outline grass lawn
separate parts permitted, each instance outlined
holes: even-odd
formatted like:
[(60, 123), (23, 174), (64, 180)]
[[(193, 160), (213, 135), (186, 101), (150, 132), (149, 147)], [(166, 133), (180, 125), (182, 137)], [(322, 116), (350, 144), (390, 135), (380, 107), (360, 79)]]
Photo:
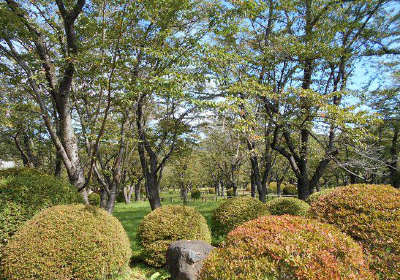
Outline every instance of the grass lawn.
[[(117, 203), (114, 212), (114, 216), (119, 219), (127, 233), (131, 241), (131, 246), (133, 253), (132, 264), (131, 266), (132, 270), (131, 279), (150, 279), (153, 274), (153, 279), (165, 279), (161, 277), (166, 274), (163, 270), (152, 268), (140, 261), (140, 249), (136, 240), (136, 234), (138, 227), (144, 216), (150, 212), (150, 206), (148, 201), (132, 202), (131, 204)], [(194, 207), (198, 211), (205, 217), (209, 226), (210, 226), (212, 213), (224, 200), (220, 200), (218, 201), (213, 201), (201, 202), (203, 201), (190, 202), (188, 206)], [(172, 203), (168, 202), (164, 202), (163, 205), (173, 205), (182, 204), (182, 202), (178, 201)], [(160, 277), (154, 277), (156, 273), (160, 273)]]

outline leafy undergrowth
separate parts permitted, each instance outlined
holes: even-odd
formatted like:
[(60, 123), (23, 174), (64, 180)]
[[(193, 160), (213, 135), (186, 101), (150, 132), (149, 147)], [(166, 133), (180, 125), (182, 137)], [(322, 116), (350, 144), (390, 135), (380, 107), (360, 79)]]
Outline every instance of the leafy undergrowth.
[[(116, 280), (161, 280), (168, 279), (169, 275), (165, 270), (155, 268), (148, 266), (142, 261), (141, 256), (140, 248), (137, 242), (136, 235), (139, 225), (146, 214), (150, 213), (150, 207), (148, 201), (144, 202), (132, 202), (131, 204), (127, 205), (123, 203), (118, 203), (115, 208), (114, 216), (120, 220), (130, 239), (133, 253), (130, 267), (132, 268), (121, 278)], [(210, 228), (212, 212), (224, 201), (222, 200), (218, 201), (213, 201), (201, 202), (203, 201), (190, 202), (188, 206), (194, 207), (198, 211), (204, 216)], [(162, 206), (169, 205), (182, 205), (182, 202), (164, 202)]]

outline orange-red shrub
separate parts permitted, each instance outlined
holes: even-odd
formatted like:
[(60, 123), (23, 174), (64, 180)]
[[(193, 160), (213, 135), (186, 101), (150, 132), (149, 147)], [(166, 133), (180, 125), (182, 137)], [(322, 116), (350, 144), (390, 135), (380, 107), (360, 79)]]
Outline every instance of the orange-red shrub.
[(312, 204), (309, 214), (312, 217), (324, 222), (332, 224), (351, 236), (356, 240), (361, 241), (370, 257), (371, 268), (379, 275), (381, 279), (400, 279), (400, 190), (394, 188), (388, 185), (362, 185), (360, 184), (341, 187), (330, 193), (325, 195)]
[(228, 234), (227, 240), (223, 247), (213, 251), (205, 261), (200, 277), (201, 280), (226, 279), (299, 279), (303, 280), (330, 279), (343, 279), (350, 280), (375, 279), (373, 274), (369, 271), (368, 264), (365, 259), (361, 247), (348, 236), (342, 233), (332, 226), (301, 217), (284, 215), (282, 216), (265, 216), (248, 222), (238, 227)]

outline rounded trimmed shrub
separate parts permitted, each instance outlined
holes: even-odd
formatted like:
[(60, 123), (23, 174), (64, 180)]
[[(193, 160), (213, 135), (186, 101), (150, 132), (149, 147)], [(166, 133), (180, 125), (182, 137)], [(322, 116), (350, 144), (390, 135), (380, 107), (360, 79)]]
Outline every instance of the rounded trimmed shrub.
[(231, 187), (231, 189), (229, 189), (226, 191), (226, 195), (229, 197), (234, 197), (234, 191)]
[(388, 185), (363, 185), (359, 184), (346, 186), (335, 189), (335, 191), (325, 195), (312, 204), (309, 212), (310, 216), (326, 223), (333, 224), (344, 232), (363, 244), (363, 247), (370, 256), (371, 269), (373, 269), (381, 279), (400, 279), (400, 190), (394, 188)]
[(357, 280), (376, 279), (369, 270), (360, 246), (348, 236), (340, 232), (332, 226), (301, 217), (286, 215), (282, 216), (265, 216), (248, 222), (230, 232), (223, 247), (213, 250), (203, 264), (199, 279), (204, 280), (214, 280), (225, 279), (229, 280), (248, 279), (297, 279), (302, 280), (335, 279)]
[(193, 189), (191, 192), (191, 198), (197, 200), (195, 199), (199, 199), (201, 196), (201, 194), (200, 190), (196, 189)]
[[(268, 186), (268, 192), (271, 193), (277, 193), (277, 183), (275, 182), (270, 182)], [(281, 189), (284, 185), (285, 184), (281, 184)]]
[(100, 205), (100, 199), (101, 199), (99, 194), (94, 192), (93, 192), (89, 194), (88, 197), (89, 204), (95, 206), (99, 207)]
[(288, 214), (298, 216), (306, 216), (308, 209), (309, 211), (310, 205), (305, 202), (299, 199), (290, 197), (278, 197), (268, 202), (267, 205), (269, 212), (273, 215), (281, 215)]
[(163, 266), (165, 263), (165, 254), (170, 244), (175, 241), (184, 239), (191, 240), (198, 240), (210, 243), (211, 241), (211, 234), (205, 219), (198, 211), (190, 207), (178, 205), (174, 205), (172, 206), (164, 206), (154, 210), (145, 216), (138, 229), (137, 236), (139, 244), (142, 248), (142, 256), (146, 263), (152, 266), (159, 267)]
[(215, 188), (209, 188), (208, 191), (209, 194), (215, 194)]
[(250, 197), (235, 197), (229, 199), (219, 206), (213, 213), (211, 221), (211, 228), (212, 234), (215, 238), (219, 238), (224, 237), (233, 229), (238, 226), (248, 221), (269, 213), (265, 205), (260, 201), (254, 198)]
[(282, 186), (282, 194), (285, 195), (297, 195), (298, 193), (297, 187), (294, 185), (290, 184), (286, 184)]
[(52, 207), (41, 212), (28, 222), (13, 236), (4, 249), (4, 254), (1, 263), (4, 275), (7, 280), (34, 280), (38, 279), (45, 280), (64, 279), (89, 280), (108, 279), (117, 275), (128, 263), (131, 255), (130, 242), (120, 222), (114, 217), (100, 208), (87, 205), (76, 204), (74, 205), (61, 205)]
[(322, 197), (327, 194), (335, 190), (336, 189), (325, 189), (318, 192), (316, 192), (310, 195), (306, 200), (306, 202), (310, 205), (321, 198)]
[(57, 178), (34, 169), (26, 168), (13, 168), (0, 171), (0, 218), (1, 222), (0, 241), (0, 258), (2, 247), (7, 243), (9, 239), (19, 228), (23, 223), (40, 211), (54, 205), (76, 203), (84, 202), (82, 197), (78, 192), (75, 187), (65, 180)]

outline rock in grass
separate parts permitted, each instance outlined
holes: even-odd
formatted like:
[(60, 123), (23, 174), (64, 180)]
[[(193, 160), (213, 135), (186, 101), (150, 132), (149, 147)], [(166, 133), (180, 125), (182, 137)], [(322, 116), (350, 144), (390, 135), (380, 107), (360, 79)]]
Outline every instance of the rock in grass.
[(174, 242), (170, 244), (166, 256), (166, 269), (170, 272), (171, 276), (171, 280), (194, 280), (198, 278), (198, 275), (202, 267), (203, 260), (205, 259), (214, 248), (214, 247), (204, 242), (195, 240), (180, 240)]

